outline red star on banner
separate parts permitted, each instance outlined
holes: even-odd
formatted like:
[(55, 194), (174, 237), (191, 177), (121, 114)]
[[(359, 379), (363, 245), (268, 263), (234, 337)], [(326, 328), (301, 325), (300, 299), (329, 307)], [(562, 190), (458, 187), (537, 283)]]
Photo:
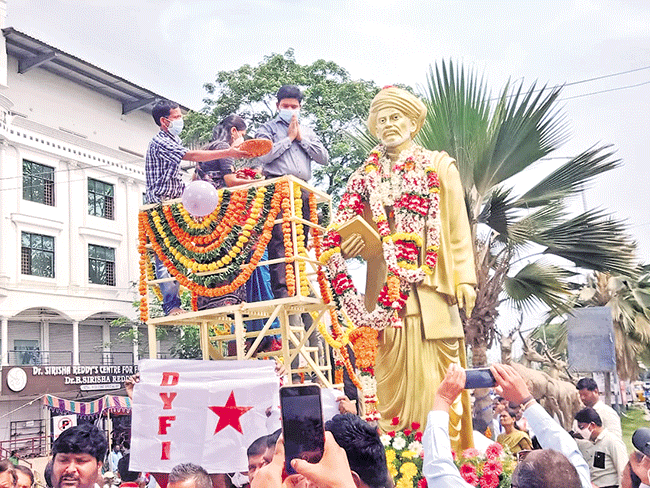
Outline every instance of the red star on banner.
[(214, 433), (215, 435), (229, 425), (242, 434), (243, 433), (240, 421), (240, 417), (254, 407), (245, 407), (237, 406), (234, 395), (234, 391), (231, 391), (231, 393), (225, 405), (226, 406), (213, 406), (207, 407), (220, 417)]

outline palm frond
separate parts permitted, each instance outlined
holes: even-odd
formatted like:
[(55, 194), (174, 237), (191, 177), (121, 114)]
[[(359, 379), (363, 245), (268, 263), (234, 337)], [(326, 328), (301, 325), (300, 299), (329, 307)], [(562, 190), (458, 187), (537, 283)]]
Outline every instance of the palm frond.
[(379, 142), (377, 138), (370, 133), (366, 127), (363, 131), (357, 128), (353, 128), (355, 129), (351, 132), (347, 132), (346, 137), (348, 138), (360, 147), (365, 153), (369, 153)]
[(509, 300), (519, 308), (525, 310), (529, 310), (537, 304), (545, 304), (556, 313), (563, 313), (568, 312), (567, 299), (570, 293), (571, 287), (566, 280), (576, 274), (542, 260), (526, 264), (515, 276), (505, 278), (504, 288)]
[[(530, 242), (534, 236), (550, 228), (553, 228), (562, 222), (564, 215), (565, 217), (564, 206), (558, 202), (554, 202), (540, 208), (536, 211), (528, 214), (512, 224), (509, 229), (508, 236), (511, 242), (516, 245), (522, 245)], [(514, 208), (517, 202), (511, 202)]]
[(512, 203), (514, 199), (510, 198), (512, 190), (498, 187), (493, 190), (485, 203), (480, 213), (477, 218), (477, 222), (482, 223), (487, 225), (499, 234), (505, 239), (508, 237), (508, 230), (515, 217), (513, 213), (515, 209)]
[(466, 72), (464, 66), (456, 67), (452, 61), (435, 64), (435, 72), (430, 66), (424, 97), (427, 108), (427, 116), (423, 127), (418, 136), (418, 142), (426, 148), (432, 150), (443, 150), (456, 159), (464, 188), (473, 188), (473, 164), (481, 158), (488, 140), (490, 117), (490, 96), (485, 82), (472, 69)]
[(620, 159), (612, 160), (611, 157), (614, 153), (609, 144), (597, 148), (593, 147), (583, 152), (570, 160), (530, 189), (516, 201), (520, 207), (534, 207), (547, 204), (551, 202), (563, 199), (584, 189), (586, 183), (596, 176), (600, 174), (615, 168), (620, 164)]
[(556, 110), (556, 103), (561, 87), (537, 90), (534, 83), (523, 96), (521, 84), (511, 95), (508, 85), (503, 91), (491, 120), (491, 133), (492, 141), (485, 147), (489, 149), (474, 166), (474, 181), (479, 194), (485, 194), (494, 186), (519, 173), (541, 158), (558, 148), (568, 137), (566, 118)]
[(636, 267), (634, 251), (635, 244), (630, 237), (623, 222), (612, 218), (602, 210), (590, 210), (550, 228), (530, 236), (532, 241), (547, 248), (545, 252), (565, 258), (579, 266), (594, 270), (629, 276), (634, 272)]

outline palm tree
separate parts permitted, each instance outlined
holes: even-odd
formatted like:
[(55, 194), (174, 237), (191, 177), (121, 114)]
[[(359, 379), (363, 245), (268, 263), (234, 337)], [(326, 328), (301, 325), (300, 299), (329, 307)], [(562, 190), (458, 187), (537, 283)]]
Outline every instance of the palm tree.
[[(591, 210), (572, 216), (567, 207), (567, 200), (580, 193), (591, 179), (620, 165), (610, 146), (593, 147), (573, 157), (541, 179), (533, 180), (535, 173), (529, 170), (533, 167), (556, 165), (547, 157), (569, 138), (565, 117), (556, 105), (562, 87), (538, 88), (533, 84), (528, 90), (507, 84), (496, 99), (491, 97), (483, 80), (474, 71), (443, 62), (429, 72), (424, 98), (428, 109), (427, 119), (418, 136), (420, 145), (432, 150), (444, 150), (456, 159), (466, 195), (466, 204), (474, 239), (478, 283), (476, 307), (471, 317), (464, 319), (466, 338), (472, 349), (474, 367), (487, 364), (486, 352), (495, 338), (495, 323), (500, 302), (510, 300), (522, 310), (542, 304), (557, 312), (567, 309), (566, 301), (573, 287), (568, 279), (576, 273), (575, 267), (626, 275), (634, 268), (634, 244), (627, 235), (623, 224), (601, 210)], [(515, 182), (524, 178), (535, 183), (525, 192), (518, 192)]]

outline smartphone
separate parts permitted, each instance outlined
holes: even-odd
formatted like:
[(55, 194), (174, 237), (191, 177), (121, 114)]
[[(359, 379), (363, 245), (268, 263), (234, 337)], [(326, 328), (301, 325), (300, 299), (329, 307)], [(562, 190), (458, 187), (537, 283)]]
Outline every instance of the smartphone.
[(322, 457), (324, 449), (324, 426), (322, 410), (320, 386), (316, 385), (295, 385), (280, 388), (280, 402), (285, 450), (285, 469), (288, 474), (296, 474), (290, 464), (292, 460), (296, 458), (305, 460), (311, 463), (318, 463)]
[(495, 378), (489, 368), (480, 368), (478, 369), (470, 369), (466, 370), (466, 376), (465, 389), (485, 388), (489, 388), (495, 386), (496, 384)]

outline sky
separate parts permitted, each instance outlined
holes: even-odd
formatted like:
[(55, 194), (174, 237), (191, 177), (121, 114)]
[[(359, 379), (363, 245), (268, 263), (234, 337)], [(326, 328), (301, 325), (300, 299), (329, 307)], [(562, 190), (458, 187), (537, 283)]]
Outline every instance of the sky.
[(612, 144), (624, 165), (600, 177), (575, 204), (579, 209), (598, 208), (609, 210), (616, 218), (625, 220), (638, 245), (639, 260), (650, 264), (650, 200), (646, 189), (650, 169), (650, 3), (646, 0), (547, 0), (543, 1), (399, 0), (240, 0), (235, 2), (188, 0), (7, 0), (7, 25), (193, 109), (202, 109), (205, 82), (212, 82), (217, 71), (236, 69), (244, 64), (257, 65), (268, 55), (294, 48), (296, 61), (307, 65), (319, 59), (332, 60), (346, 69), (354, 79), (372, 80), (379, 86), (400, 83), (423, 87), (429, 67), (442, 60), (458, 61), (482, 74), (495, 95), (508, 80), (529, 85), (566, 85), (559, 105), (571, 127), (572, 139), (536, 170), (542, 174), (593, 145)]

